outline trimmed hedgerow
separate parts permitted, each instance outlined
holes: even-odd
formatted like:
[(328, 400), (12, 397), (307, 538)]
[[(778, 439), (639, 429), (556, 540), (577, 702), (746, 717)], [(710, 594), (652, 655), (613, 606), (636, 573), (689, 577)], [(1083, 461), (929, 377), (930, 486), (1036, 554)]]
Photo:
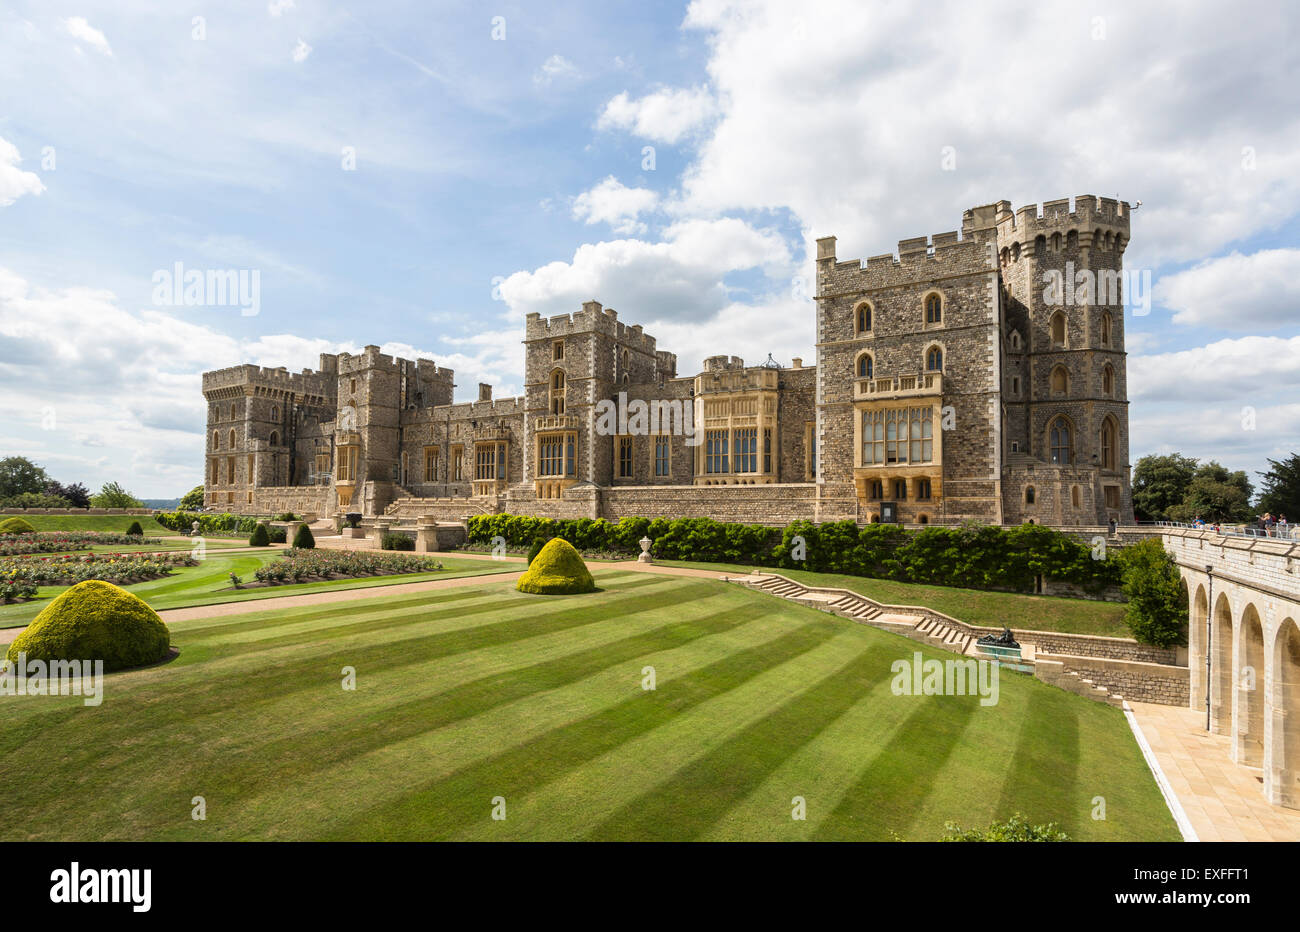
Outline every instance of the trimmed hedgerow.
[(299, 525), (293, 539), (292, 547), (299, 549), (313, 549), (315, 545), (314, 537), (308, 526), (304, 523)]
[(165, 657), (170, 647), (169, 631), (156, 612), (138, 597), (110, 583), (99, 581), (87, 581), (78, 584), (56, 597), (11, 644), (7, 654), (8, 660), (15, 661), (22, 652), (30, 660), (102, 660), (106, 671), (153, 663)]
[(1037, 524), (1005, 528), (978, 524), (910, 530), (894, 524), (859, 525), (851, 521), (822, 523), (798, 520), (779, 530), (768, 526), (718, 522), (708, 518), (624, 518), (613, 524), (601, 519), (558, 519), (498, 514), (471, 517), (467, 523), (469, 543), (489, 546), (499, 536), (512, 548), (524, 549), (539, 537), (564, 539), (580, 551), (636, 554), (641, 536), (652, 538), (654, 555), (662, 559), (728, 563), (815, 571), (966, 588), (1032, 592), (1039, 576), (1073, 584), (1095, 593), (1121, 583), (1121, 562), (1112, 555), (1099, 560), (1079, 538)]
[(398, 532), (390, 532), (384, 533), (381, 539), (381, 549), (391, 551), (414, 551), (415, 547), (415, 540), (410, 535)]
[(595, 583), (581, 556), (571, 543), (561, 538), (553, 538), (544, 545), (516, 585), (518, 591), (535, 594), (574, 594), (594, 591)]
[(12, 517), (0, 521), (0, 534), (24, 534), (35, 533), (35, 527), (21, 517)]

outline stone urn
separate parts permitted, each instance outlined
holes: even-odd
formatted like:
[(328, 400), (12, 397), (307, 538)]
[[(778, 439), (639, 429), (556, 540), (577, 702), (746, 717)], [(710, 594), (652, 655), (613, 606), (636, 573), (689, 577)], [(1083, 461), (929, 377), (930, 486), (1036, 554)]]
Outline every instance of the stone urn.
[(637, 558), (639, 563), (654, 563), (650, 552), (650, 548), (653, 542), (648, 537), (644, 537), (638, 542), (642, 551)]
[(191, 536), (195, 537), (200, 536), (200, 522), (196, 519), (192, 524)]

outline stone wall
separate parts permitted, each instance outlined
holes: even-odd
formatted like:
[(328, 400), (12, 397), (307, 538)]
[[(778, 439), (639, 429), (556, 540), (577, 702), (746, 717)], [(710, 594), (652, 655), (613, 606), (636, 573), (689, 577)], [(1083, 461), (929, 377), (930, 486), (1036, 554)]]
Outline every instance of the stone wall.
[(1038, 659), (1062, 663), (1064, 673), (1074, 672), (1126, 700), (1186, 707), (1189, 701), (1189, 667), (1129, 660), (1059, 654), (1048, 654), (1039, 652)]

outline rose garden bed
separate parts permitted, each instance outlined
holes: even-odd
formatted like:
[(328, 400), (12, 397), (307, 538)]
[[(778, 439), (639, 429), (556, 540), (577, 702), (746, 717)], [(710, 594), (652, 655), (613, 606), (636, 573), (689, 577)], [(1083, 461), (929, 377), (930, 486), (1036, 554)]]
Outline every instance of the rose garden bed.
[(144, 545), (161, 543), (162, 538), (106, 532), (73, 532), (58, 531), (16, 535), (0, 535), (0, 558), (47, 553), (62, 553), (72, 551), (86, 550), (93, 546), (104, 545)]
[(197, 565), (197, 561), (187, 553), (141, 555), (128, 553), (97, 553), (54, 556), (25, 556), (0, 558), (0, 600), (7, 602), (34, 598), (40, 586), (70, 585), (89, 580), (97, 580), (125, 585), (170, 575), (175, 568)]
[(281, 557), (257, 569), (254, 573), (254, 581), (237, 584), (236, 588), (251, 588), (335, 579), (397, 575), (433, 572), (443, 570), (443, 564), (436, 559), (393, 552), (379, 552), (333, 551), (291, 548)]

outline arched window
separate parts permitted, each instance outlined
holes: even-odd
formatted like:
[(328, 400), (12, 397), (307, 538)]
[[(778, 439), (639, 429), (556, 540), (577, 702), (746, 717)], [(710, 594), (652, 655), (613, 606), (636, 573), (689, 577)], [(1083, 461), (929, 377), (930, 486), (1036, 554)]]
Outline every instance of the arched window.
[(1063, 417), (1058, 417), (1050, 424), (1048, 437), (1049, 443), (1050, 462), (1062, 465), (1071, 465), (1073, 461), (1073, 453), (1071, 429), (1068, 421)]
[(1066, 323), (1064, 314), (1059, 311), (1053, 314), (1050, 323), (1050, 333), (1052, 345), (1056, 347), (1064, 347), (1066, 343)]
[(622, 350), (622, 366), (627, 367), (629, 363), (629, 353), (627, 349)]
[(1069, 379), (1068, 372), (1064, 366), (1059, 365), (1054, 367), (1051, 373), (1050, 380), (1051, 391), (1053, 395), (1067, 395), (1069, 388)]
[(214, 431), (212, 437), (212, 447), (214, 451), (219, 450), (220, 446), (220, 436), (219, 431)]
[(1035, 504), (1036, 498), (1036, 492), (1034, 486), (1027, 486), (1025, 490), (1025, 504), (1030, 505)]
[(1067, 234), (1066, 244), (1068, 250), (1073, 250), (1078, 248), (1078, 230), (1070, 230)]
[(942, 322), (942, 299), (938, 294), (932, 293), (925, 298), (925, 323), (928, 325), (938, 324)]
[(271, 409), (271, 417), (270, 419), (274, 421), (279, 420), (279, 410), (278, 405), (273, 405)]
[(236, 404), (232, 403), (229, 410), (229, 419), (233, 420), (236, 419)]
[(234, 429), (230, 429), (228, 436), (229, 444), (230, 448), (234, 449), (236, 442), (236, 432)]
[(1071, 486), (1071, 499), (1072, 507), (1077, 510), (1082, 508), (1081, 499), (1081, 488), (1077, 485)]
[(1101, 451), (1100, 457), (1102, 469), (1107, 470), (1115, 470), (1118, 457), (1118, 433), (1113, 419), (1107, 417), (1103, 422), (1100, 439)]
[(1114, 393), (1114, 369), (1108, 364), (1104, 366), (1102, 373), (1102, 394), (1108, 397), (1113, 397)]
[(1020, 245), (1018, 242), (1014, 242), (1011, 247), (1011, 259), (1013, 263), (1018, 261), (1020, 257)]
[(554, 415), (563, 415), (565, 411), (565, 391), (566, 379), (564, 371), (557, 369), (552, 372), (550, 383), (550, 412)]
[(1047, 248), (1047, 240), (1045, 235), (1040, 234), (1035, 240), (1035, 258), (1042, 258), (1046, 256)]
[(1021, 344), (1021, 339), (1018, 331), (1013, 331), (1010, 336), (1010, 341), (1009, 339), (1010, 346), (1013, 351), (1019, 351)]
[(1058, 253), (1061, 251), (1062, 245), (1062, 238), (1060, 233), (1058, 231), (1052, 235), (1051, 244), (1052, 251)]
[(862, 378), (869, 379), (873, 377), (873, 357), (868, 353), (864, 353), (857, 358), (857, 377)]
[(273, 430), (269, 436), (269, 445), (274, 446), (279, 446), (279, 436), (278, 431)]
[(1101, 319), (1101, 345), (1108, 348), (1111, 344), (1112, 334), (1112, 318), (1110, 312), (1104, 312)]
[(858, 334), (871, 332), (873, 323), (872, 318), (872, 308), (869, 304), (865, 302), (857, 306), (855, 314), (855, 329)]
[(926, 371), (937, 372), (942, 372), (943, 368), (943, 352), (941, 348), (937, 346), (933, 346), (927, 351), (925, 359), (926, 367)]

